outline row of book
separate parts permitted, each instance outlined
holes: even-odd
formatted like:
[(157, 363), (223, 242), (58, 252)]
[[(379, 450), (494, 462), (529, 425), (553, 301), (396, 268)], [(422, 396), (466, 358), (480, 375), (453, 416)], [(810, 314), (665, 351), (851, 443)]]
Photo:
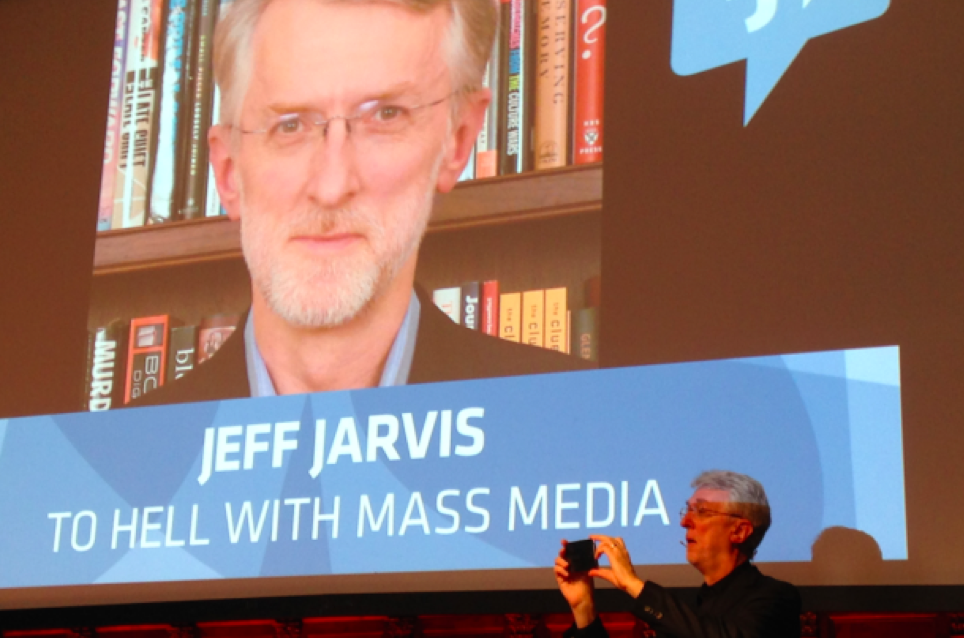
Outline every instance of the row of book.
[(607, 15), (606, 0), (500, 0), (501, 20), (499, 36), (488, 67), (485, 83), (492, 93), (492, 99), (475, 151), (462, 177), (462, 181), (603, 161), (603, 103), (605, 36)]
[[(118, 0), (97, 230), (108, 230), (223, 214), (208, 159), (206, 135), (218, 108), (218, 93), (213, 81), (213, 34), (218, 18), (233, 0)], [(500, 33), (484, 81), (494, 95), (475, 149), (462, 178), (472, 180), (603, 160), (603, 76), (606, 0), (499, 0), (501, 13)]]
[(117, 407), (182, 376), (211, 357), (234, 331), (240, 315), (218, 315), (206, 318), (198, 326), (184, 325), (167, 314), (126, 320), (115, 320), (90, 334), (84, 389), (83, 410), (102, 411)]
[(208, 159), (206, 135), (219, 105), (213, 78), (213, 35), (218, 16), (232, 0), (118, 0), (103, 167), (97, 224), (97, 230), (138, 227), (147, 224), (222, 214)]
[(433, 301), (453, 322), (491, 336), (574, 355), (592, 361), (598, 361), (598, 302), (594, 291), (598, 289), (598, 278), (593, 278), (587, 284), (587, 308), (570, 310), (570, 294), (566, 287), (530, 290), (518, 292), (500, 292), (499, 282), (495, 280), (467, 282), (459, 286), (434, 289)]

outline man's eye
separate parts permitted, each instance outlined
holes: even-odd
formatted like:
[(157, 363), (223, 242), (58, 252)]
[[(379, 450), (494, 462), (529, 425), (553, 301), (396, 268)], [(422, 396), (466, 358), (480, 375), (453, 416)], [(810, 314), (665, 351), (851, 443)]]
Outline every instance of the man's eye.
[(304, 122), (298, 117), (287, 117), (279, 120), (272, 129), (274, 133), (282, 135), (291, 135), (304, 132), (306, 129)]
[(384, 124), (391, 123), (398, 123), (405, 118), (408, 110), (403, 107), (388, 105), (376, 109), (373, 114), (373, 118), (376, 122)]

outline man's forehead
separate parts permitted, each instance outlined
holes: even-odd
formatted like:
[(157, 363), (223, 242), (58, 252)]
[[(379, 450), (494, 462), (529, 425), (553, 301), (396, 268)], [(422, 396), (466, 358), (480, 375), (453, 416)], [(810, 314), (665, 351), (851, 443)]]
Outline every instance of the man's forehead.
[(293, 92), (287, 99), (301, 95), (306, 98), (370, 99), (376, 93), (396, 92), (405, 87), (428, 87), (447, 77), (444, 41), (449, 18), (447, 11), (441, 7), (425, 12), (386, 2), (351, 2), (324, 0), (276, 0), (265, 10), (254, 34), (252, 84), (267, 90)]
[(728, 491), (724, 490), (702, 487), (695, 491), (688, 501), (689, 503), (708, 502), (730, 502), (730, 495)]

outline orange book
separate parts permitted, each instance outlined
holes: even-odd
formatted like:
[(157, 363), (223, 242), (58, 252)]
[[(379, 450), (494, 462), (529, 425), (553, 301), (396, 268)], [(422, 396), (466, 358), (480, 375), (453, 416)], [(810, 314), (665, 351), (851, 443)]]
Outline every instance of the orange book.
[(529, 345), (543, 347), (545, 343), (545, 290), (540, 289), (522, 292), (522, 342)]
[(171, 321), (168, 314), (131, 319), (128, 353), (128, 360), (124, 402), (127, 403), (164, 384), (169, 332)]
[(568, 309), (567, 288), (563, 287), (545, 290), (545, 347), (549, 349), (569, 354), (569, 337), (567, 311)]
[(499, 336), (504, 339), (516, 342), (521, 342), (522, 323), (521, 319), (522, 305), (522, 294), (517, 292), (515, 293), (505, 293), (500, 295), (499, 322)]
[(574, 76), (574, 123), (573, 164), (600, 162), (603, 158), (603, 111), (606, 8), (606, 0), (577, 0)]
[(536, 44), (537, 48), (535, 82), (534, 149), (535, 168), (539, 170), (566, 166), (569, 147), (569, 121), (571, 58), (571, 3), (567, 0), (539, 0), (536, 25), (537, 31)]

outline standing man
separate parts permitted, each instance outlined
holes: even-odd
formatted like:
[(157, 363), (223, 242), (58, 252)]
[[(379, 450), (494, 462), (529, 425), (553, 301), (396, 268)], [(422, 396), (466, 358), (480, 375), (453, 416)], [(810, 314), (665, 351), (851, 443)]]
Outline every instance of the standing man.
[(561, 591), (572, 609), (575, 622), (565, 635), (576, 638), (600, 638), (608, 635), (595, 610), (592, 577), (603, 578), (634, 598), (631, 611), (650, 625), (659, 635), (680, 638), (800, 638), (800, 597), (793, 585), (763, 575), (750, 561), (770, 525), (770, 508), (762, 485), (749, 476), (727, 471), (708, 471), (699, 475), (692, 483), (695, 491), (681, 512), (681, 526), (686, 529), (686, 552), (688, 562), (698, 569), (704, 578), (696, 608), (690, 607), (656, 583), (639, 579), (636, 575), (627, 549), (622, 539), (599, 535), (590, 536), (597, 543), (596, 556), (606, 555), (610, 568), (598, 568), (582, 573), (569, 573), (564, 548), (555, 562), (554, 572)]
[(482, 81), (497, 31), (498, 11), (496, 0), (234, 0), (216, 29), (215, 74), (221, 93), (219, 123), (209, 131), (210, 158), (222, 204), (231, 219), (240, 222), (242, 250), (252, 281), (252, 306), (244, 321), (214, 357), (183, 378), (146, 396), (138, 405), (288, 394), (556, 371), (581, 367), (577, 358), (499, 340), (453, 325), (414, 284), (418, 249), (430, 217), (435, 194), (453, 189), (472, 151), (491, 98)]

